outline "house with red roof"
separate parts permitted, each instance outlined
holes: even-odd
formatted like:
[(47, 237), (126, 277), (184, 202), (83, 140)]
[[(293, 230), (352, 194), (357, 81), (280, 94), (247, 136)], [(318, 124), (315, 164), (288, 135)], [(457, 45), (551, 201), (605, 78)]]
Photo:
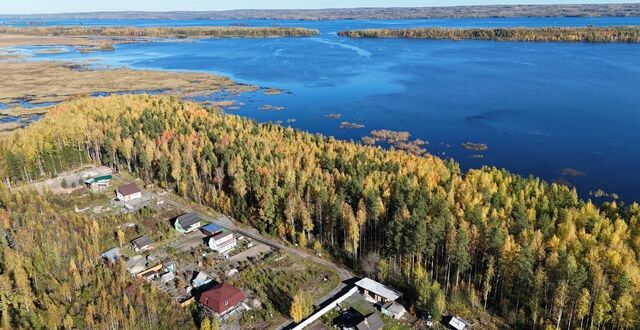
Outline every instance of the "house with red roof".
[(116, 196), (118, 200), (126, 202), (142, 197), (142, 193), (140, 189), (134, 183), (130, 183), (119, 187), (116, 191)]
[(242, 302), (245, 298), (244, 293), (239, 289), (227, 283), (221, 283), (201, 293), (198, 301), (202, 306), (219, 314), (224, 314), (229, 311)]

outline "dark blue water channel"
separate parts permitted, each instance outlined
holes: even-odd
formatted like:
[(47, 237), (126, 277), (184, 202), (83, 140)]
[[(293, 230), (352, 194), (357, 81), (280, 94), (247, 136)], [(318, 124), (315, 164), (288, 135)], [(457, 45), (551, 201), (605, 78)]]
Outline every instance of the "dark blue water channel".
[[(338, 37), (335, 32), (348, 29), (387, 27), (443, 26), (458, 27), (537, 26), (640, 25), (640, 18), (521, 18), (517, 19), (463, 19), (372, 21), (162, 21), (146, 20), (136, 21), (92, 20), (48, 21), (49, 25), (80, 25), (179, 26), (245, 24), (255, 26), (283, 25), (316, 28), (322, 32), (319, 37), (278, 39), (215, 39), (117, 45), (115, 52), (84, 54), (74, 51), (58, 54), (37, 54), (35, 59), (90, 60), (99, 64), (149, 69), (210, 72), (227, 75), (239, 82), (283, 89), (291, 92), (278, 95), (265, 95), (264, 91), (224, 98), (236, 99), (244, 105), (233, 112), (262, 121), (281, 121), (285, 125), (346, 139), (358, 140), (374, 129), (407, 130), (414, 137), (429, 141), (426, 150), (441, 157), (453, 157), (465, 169), (489, 165), (503, 167), (523, 175), (535, 175), (550, 181), (559, 179), (576, 186), (582, 197), (589, 197), (588, 192), (599, 189), (618, 194), (625, 200), (640, 200), (640, 75), (640, 44), (532, 43), (482, 41), (444, 41), (385, 39), (349, 39)], [(480, 152), (466, 150), (461, 144), (467, 141), (488, 144), (488, 150)], [(361, 129), (344, 129), (339, 127), (341, 120), (366, 125)], [(278, 111), (259, 110), (266, 104), (285, 109)], [(343, 115), (338, 121), (322, 117), (331, 113)], [(566, 168), (578, 170), (562, 172)]]

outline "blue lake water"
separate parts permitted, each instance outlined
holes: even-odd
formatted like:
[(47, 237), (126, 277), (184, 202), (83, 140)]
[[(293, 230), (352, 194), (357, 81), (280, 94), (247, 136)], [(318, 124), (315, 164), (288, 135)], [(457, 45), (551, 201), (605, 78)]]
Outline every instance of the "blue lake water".
[[(358, 140), (374, 129), (407, 130), (416, 138), (430, 141), (426, 148), (430, 153), (445, 157), (453, 157), (464, 169), (493, 165), (524, 175), (535, 175), (550, 181), (560, 179), (576, 185), (581, 196), (589, 197), (588, 192), (600, 189), (619, 194), (623, 200), (640, 200), (640, 179), (637, 174), (640, 167), (640, 44), (533, 43), (479, 41), (444, 41), (385, 39), (349, 39), (338, 37), (335, 32), (347, 29), (387, 27), (445, 26), (450, 27), (640, 25), (640, 18), (520, 18), (516, 19), (462, 19), (366, 21), (243, 21), (67, 20), (46, 22), (51, 25), (81, 25), (180, 26), (245, 24), (253, 26), (279, 25), (318, 28), (322, 33), (319, 37), (279, 39), (216, 39), (118, 45), (114, 52), (83, 54), (73, 50), (67, 53), (34, 55), (36, 59), (85, 60), (102, 65), (123, 66), (142, 69), (185, 70), (224, 74), (240, 82), (283, 89), (291, 92), (279, 95), (266, 95), (261, 91), (227, 98), (236, 99), (246, 105), (233, 112), (263, 121), (281, 121), (294, 127), (346, 139)], [(461, 144), (467, 141), (487, 144), (490, 148), (482, 153), (465, 150)], [(366, 125), (361, 129), (340, 129), (341, 120)], [(562, 176), (564, 167), (584, 172), (582, 176)], [(259, 111), (264, 104), (285, 107), (282, 111)], [(340, 120), (322, 118), (329, 113), (343, 114)]]

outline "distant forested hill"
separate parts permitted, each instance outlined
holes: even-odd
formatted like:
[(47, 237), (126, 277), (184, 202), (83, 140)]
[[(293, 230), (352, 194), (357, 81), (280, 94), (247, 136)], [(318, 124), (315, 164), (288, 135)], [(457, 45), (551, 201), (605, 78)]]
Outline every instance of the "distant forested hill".
[(631, 3), (629, 4), (584, 4), (562, 5), (498, 5), (476, 6), (427, 7), (361, 8), (319, 9), (255, 10), (205, 11), (143, 12), (109, 12), (73, 13), (38, 15), (0, 15), (0, 19), (14, 18), (27, 19), (177, 19), (275, 19), (308, 20), (372, 19), (466, 18), (509, 17), (603, 17), (607, 16), (620, 17), (640, 16), (640, 3)]

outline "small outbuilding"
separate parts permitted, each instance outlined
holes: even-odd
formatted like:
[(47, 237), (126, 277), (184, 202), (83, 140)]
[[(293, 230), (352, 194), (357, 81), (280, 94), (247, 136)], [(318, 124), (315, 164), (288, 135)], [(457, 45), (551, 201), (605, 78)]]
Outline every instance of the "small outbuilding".
[(201, 293), (198, 299), (198, 301), (202, 306), (219, 314), (224, 314), (231, 310), (245, 299), (244, 293), (239, 289), (227, 283), (221, 283)]
[(178, 232), (183, 233), (188, 233), (197, 230), (200, 226), (199, 214), (196, 212), (191, 212), (182, 215), (176, 218), (175, 224), (175, 228)]
[(406, 313), (406, 309), (400, 304), (396, 302), (388, 301), (381, 306), (381, 310), (382, 314), (390, 317), (395, 319), (399, 319), (403, 317)]
[(471, 323), (464, 319), (457, 316), (452, 316), (448, 323), (447, 324), (449, 328), (457, 330), (466, 330), (471, 328)]
[(134, 184), (136, 183), (130, 183), (119, 187), (116, 191), (116, 196), (118, 200), (126, 202), (136, 199), (141, 198), (142, 196), (142, 191)]
[(164, 271), (167, 272), (175, 272), (176, 268), (176, 261), (170, 261), (165, 263), (164, 264)]
[(197, 288), (205, 285), (212, 282), (212, 280), (210, 276), (203, 272), (199, 272), (196, 277), (192, 280), (192, 284), (193, 288)]

